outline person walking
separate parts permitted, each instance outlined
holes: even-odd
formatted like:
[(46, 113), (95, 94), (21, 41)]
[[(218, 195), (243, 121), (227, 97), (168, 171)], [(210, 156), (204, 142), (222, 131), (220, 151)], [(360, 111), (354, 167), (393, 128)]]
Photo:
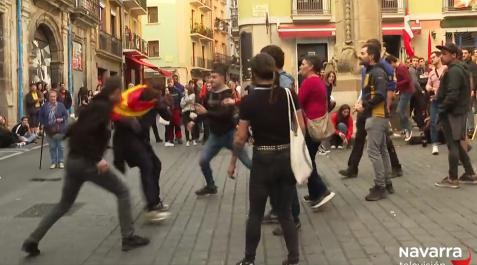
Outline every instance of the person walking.
[(183, 96), (183, 92), (181, 92), (180, 88), (180, 84), (176, 83), (169, 82), (168, 88), (165, 89), (168, 91), (167, 97), (172, 101), (170, 107), (171, 117), (170, 124), (166, 126), (166, 140), (165, 147), (172, 147), (176, 144), (182, 144), (182, 133), (181, 126), (182, 122), (181, 117), (181, 110), (180, 103)]
[[(322, 64), (321, 60), (316, 56), (306, 56), (302, 61), (300, 68), (300, 73), (304, 79), (299, 90), (298, 96), (304, 117), (311, 120), (324, 116), (327, 112), (327, 93), (325, 85), (318, 74)], [(308, 131), (307, 131), (305, 139), (312, 162), (313, 168), (311, 175), (307, 182), (309, 195), (305, 196), (305, 201), (309, 203), (312, 208), (316, 209), (324, 205), (328, 202), (335, 196), (335, 192), (330, 192), (317, 170), (316, 161), (316, 157), (320, 144), (312, 139)]]
[(126, 251), (149, 244), (149, 240), (134, 234), (133, 218), (132, 214), (130, 193), (125, 183), (110, 170), (108, 162), (102, 158), (107, 147), (111, 133), (110, 126), (110, 114), (114, 105), (120, 101), (121, 78), (111, 78), (106, 81), (104, 88), (87, 107), (81, 110), (77, 121), (68, 131), (66, 135), (69, 139), (69, 150), (66, 171), (64, 178), (61, 200), (41, 221), (38, 226), (23, 243), (22, 250), (33, 256), (40, 254), (38, 244), (48, 231), (73, 205), (84, 182), (90, 181), (115, 195), (117, 199), (119, 222), (122, 238), (122, 250)]
[(48, 103), (44, 104), (40, 111), (39, 117), (40, 121), (44, 128), (49, 146), (49, 150), (51, 159), (51, 164), (50, 169), (58, 168), (63, 169), (64, 167), (64, 148), (63, 139), (66, 132), (68, 119), (68, 112), (63, 103), (57, 101), (57, 97), (58, 93), (56, 90), (50, 90), (49, 95), (49, 99)]
[[(204, 101), (206, 105), (196, 104), (195, 108), (198, 115), (199, 116), (188, 124), (188, 130), (192, 129), (197, 122), (205, 119), (209, 121), (210, 135), (202, 151), (199, 161), (202, 173), (206, 181), (206, 185), (194, 193), (199, 196), (209, 195), (217, 193), (217, 187), (214, 180), (212, 170), (210, 164), (211, 160), (219, 153), (222, 148), (226, 148), (232, 151), (233, 139), (236, 126), (236, 121), (234, 118), (235, 107), (232, 105), (223, 105), (224, 99), (229, 99), (233, 100), (233, 91), (225, 85), (225, 81), (227, 73), (227, 67), (223, 64), (214, 64), (210, 77), (211, 88)], [(251, 168), (251, 161), (246, 150), (242, 150), (238, 156), (240, 160), (247, 168)]]
[[(446, 65), (448, 69), (444, 74), (441, 81), (437, 96), (438, 111), (440, 124), (442, 127), (449, 151), (448, 155), (449, 165), (449, 175), (442, 180), (434, 184), (438, 187), (444, 187), (458, 189), (460, 182), (464, 183), (477, 184), (477, 179), (469, 157), (460, 142), (466, 138), (466, 121), (470, 104), (470, 76), (463, 63), (458, 61), (457, 56), (459, 49), (454, 43), (449, 43), (444, 46), (436, 46), (442, 53), (441, 58), (442, 64)], [(462, 162), (465, 172), (459, 179), (458, 176), (458, 166), (459, 160)]]
[[(290, 155), (290, 134), (289, 115), (295, 116), (294, 113), (288, 113), (288, 96), (285, 89), (274, 85), (275, 70), (276, 66), (272, 56), (262, 53), (253, 57), (250, 63), (252, 72), (252, 81), (255, 86), (254, 93), (245, 97), (242, 101), (240, 107), (240, 120), (237, 133), (234, 142), (234, 153), (238, 156), (243, 153), (248, 137), (248, 130), (251, 125), (254, 137), (253, 159), (249, 185), (249, 199), (250, 205), (246, 228), (246, 234), (245, 257), (236, 265), (251, 265), (255, 264), (256, 249), (260, 241), (262, 220), (265, 210), (267, 199), (273, 193), (277, 193), (278, 204), (276, 209), (288, 251), (287, 259), (282, 262), (283, 265), (294, 265), (299, 263), (299, 255), (298, 234), (292, 218), (291, 207), (295, 190), (296, 181), (291, 168)], [(301, 111), (297, 108), (298, 124), (304, 129)], [(293, 103), (298, 107), (298, 100), (293, 92)]]
[(430, 134), (432, 146), (432, 155), (439, 155), (438, 141), (439, 143), (439, 133), (438, 122), (439, 118), (438, 113), (438, 109), (437, 96), (441, 81), (444, 74), (447, 69), (447, 66), (443, 65), (441, 61), (441, 51), (434, 51), (431, 55), (431, 62), (434, 68), (429, 75), (428, 81), (426, 85), (426, 89), (429, 94), (430, 98)]
[(397, 60), (391, 60), (395, 69), (397, 82), (396, 84), (396, 88), (399, 95), (398, 111), (400, 116), (400, 122), (401, 128), (405, 135), (405, 141), (407, 142), (411, 140), (412, 136), (412, 131), (411, 124), (409, 120), (408, 112), (410, 111), (411, 98), (415, 92), (416, 88), (412, 78), (411, 74), (417, 74), (413, 70), (412, 66), (408, 68), (407, 66), (402, 64)]
[(381, 53), (381, 47), (373, 44), (367, 43), (362, 47), (359, 58), (360, 64), (366, 66), (366, 75), (363, 81), (362, 97), (355, 107), (356, 111), (363, 114), (366, 118), (365, 128), (368, 136), (368, 145), (367, 149), (369, 158), (370, 159), (375, 173), (374, 184), (365, 198), (368, 201), (377, 201), (386, 198), (386, 190), (390, 193), (394, 193), (392, 182), (390, 177), (391, 171), (391, 165), (386, 140), (386, 136), (389, 130), (389, 126), (387, 102), (387, 76), (383, 66), (379, 64)]
[(469, 48), (464, 48), (462, 49), (463, 55), (463, 61), (467, 66), (468, 70), (470, 73), (471, 80), (470, 84), (471, 88), (470, 87), (471, 93), (470, 108), (467, 121), (467, 133), (470, 138), (471, 138), (475, 129), (474, 112), (473, 107), (475, 99), (476, 101), (477, 81), (477, 64), (472, 60), (471, 51)]
[(25, 104), (27, 113), (29, 118), (30, 132), (33, 134), (38, 134), (39, 132), (39, 115), (43, 102), (43, 95), (39, 90), (38, 92), (37, 85), (33, 83), (30, 86), (30, 91), (25, 96)]
[[(348, 161), (348, 165), (347, 169), (338, 171), (346, 179), (358, 177), (358, 169), (363, 153), (366, 141), (367, 133), (365, 127), (367, 116), (363, 113), (357, 113), (355, 141)], [(389, 107), (392, 103), (396, 88), (396, 83), (394, 80), (394, 69), (390, 62), (389, 62), (384, 58), (382, 56), (379, 62), (384, 69), (387, 75), (386, 85), (387, 87), (387, 97), (386, 101), (388, 105), (388, 112), (390, 112)], [(390, 157), (392, 168), (392, 177), (400, 177), (403, 175), (402, 166), (400, 163), (398, 156), (391, 138), (388, 134), (386, 138), (388, 152)], [(378, 47), (381, 47), (381, 43), (375, 39), (371, 39), (366, 42), (372, 44)], [(361, 74), (362, 80), (365, 80), (367, 72), (367, 67), (363, 65)], [(362, 96), (362, 90), (358, 101), (358, 103)], [(382, 51), (380, 55), (384, 55)]]
[(196, 98), (194, 88), (191, 84), (186, 87), (185, 93), (181, 101), (182, 114), (183, 122), (185, 129), (186, 141), (186, 145), (188, 148), (191, 144), (195, 146), (197, 145), (197, 141), (199, 137), (199, 130), (198, 125), (194, 125), (190, 131), (187, 127), (187, 124), (193, 120), (197, 115), (195, 111)]

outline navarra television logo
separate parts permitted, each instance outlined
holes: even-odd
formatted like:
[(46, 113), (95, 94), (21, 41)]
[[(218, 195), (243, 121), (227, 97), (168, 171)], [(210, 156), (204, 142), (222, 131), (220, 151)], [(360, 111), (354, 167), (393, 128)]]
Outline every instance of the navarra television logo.
[(450, 259), (453, 265), (470, 265), (471, 261), (471, 249), (469, 248), (467, 249), (468, 255), (467, 259), (463, 259), (464, 256), (462, 248), (456, 247), (399, 247), (399, 257), (402, 259), (411, 258), (409, 259), (421, 258), (429, 261), (419, 263), (411, 261), (409, 262), (400, 262), (400, 265), (448, 265), (437, 260), (444, 258), (445, 259)]

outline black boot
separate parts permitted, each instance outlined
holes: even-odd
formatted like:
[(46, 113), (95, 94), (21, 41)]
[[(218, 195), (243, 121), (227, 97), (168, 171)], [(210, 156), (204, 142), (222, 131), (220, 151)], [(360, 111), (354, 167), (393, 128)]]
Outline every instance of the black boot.
[(358, 172), (357, 170), (354, 170), (350, 168), (345, 169), (347, 170), (340, 170), (339, 173), (340, 174), (345, 177), (344, 178), (344, 179), (353, 178), (357, 178)]
[(136, 235), (135, 235), (125, 238), (122, 239), (122, 251), (127, 251), (140, 247), (147, 245), (150, 243), (150, 240), (146, 238), (141, 237)]
[(38, 243), (36, 242), (30, 241), (28, 240), (24, 242), (22, 246), (22, 250), (26, 252), (31, 256), (36, 256), (40, 254), (40, 251), (38, 247)]
[(386, 198), (386, 189), (383, 187), (375, 186), (370, 189), (370, 193), (365, 197), (366, 201), (377, 201)]

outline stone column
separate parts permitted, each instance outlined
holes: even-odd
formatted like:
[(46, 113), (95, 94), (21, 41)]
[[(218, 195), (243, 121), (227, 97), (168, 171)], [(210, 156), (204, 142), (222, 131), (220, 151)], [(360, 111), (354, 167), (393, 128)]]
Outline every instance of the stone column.
[(360, 87), (360, 69), (357, 57), (362, 45), (369, 39), (375, 38), (382, 41), (382, 27), (381, 0), (335, 0), (336, 12), (336, 43), (334, 57), (330, 67), (334, 67), (338, 72), (338, 78), (339, 82), (338, 89), (343, 91), (359, 91)]

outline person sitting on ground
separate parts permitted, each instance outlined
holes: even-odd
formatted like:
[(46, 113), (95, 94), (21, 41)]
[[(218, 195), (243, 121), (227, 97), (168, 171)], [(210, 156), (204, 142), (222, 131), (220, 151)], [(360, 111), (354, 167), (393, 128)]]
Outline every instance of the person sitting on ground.
[(6, 148), (11, 146), (17, 142), (17, 137), (9, 130), (8, 129), (6, 125), (6, 120), (4, 116), (0, 115), (0, 148)]
[(18, 143), (22, 143), (27, 144), (34, 143), (37, 137), (37, 135), (33, 133), (30, 133), (29, 122), (29, 121), (28, 117), (24, 116), (19, 123), (12, 128), (12, 133), (16, 135), (18, 139)]
[(351, 111), (350, 106), (345, 104), (338, 108), (340, 109), (332, 114), (331, 118), (336, 130), (335, 134), (331, 138), (331, 149), (343, 149), (343, 147), (347, 147), (352, 137), (353, 133), (353, 119), (351, 115), (350, 116)]

